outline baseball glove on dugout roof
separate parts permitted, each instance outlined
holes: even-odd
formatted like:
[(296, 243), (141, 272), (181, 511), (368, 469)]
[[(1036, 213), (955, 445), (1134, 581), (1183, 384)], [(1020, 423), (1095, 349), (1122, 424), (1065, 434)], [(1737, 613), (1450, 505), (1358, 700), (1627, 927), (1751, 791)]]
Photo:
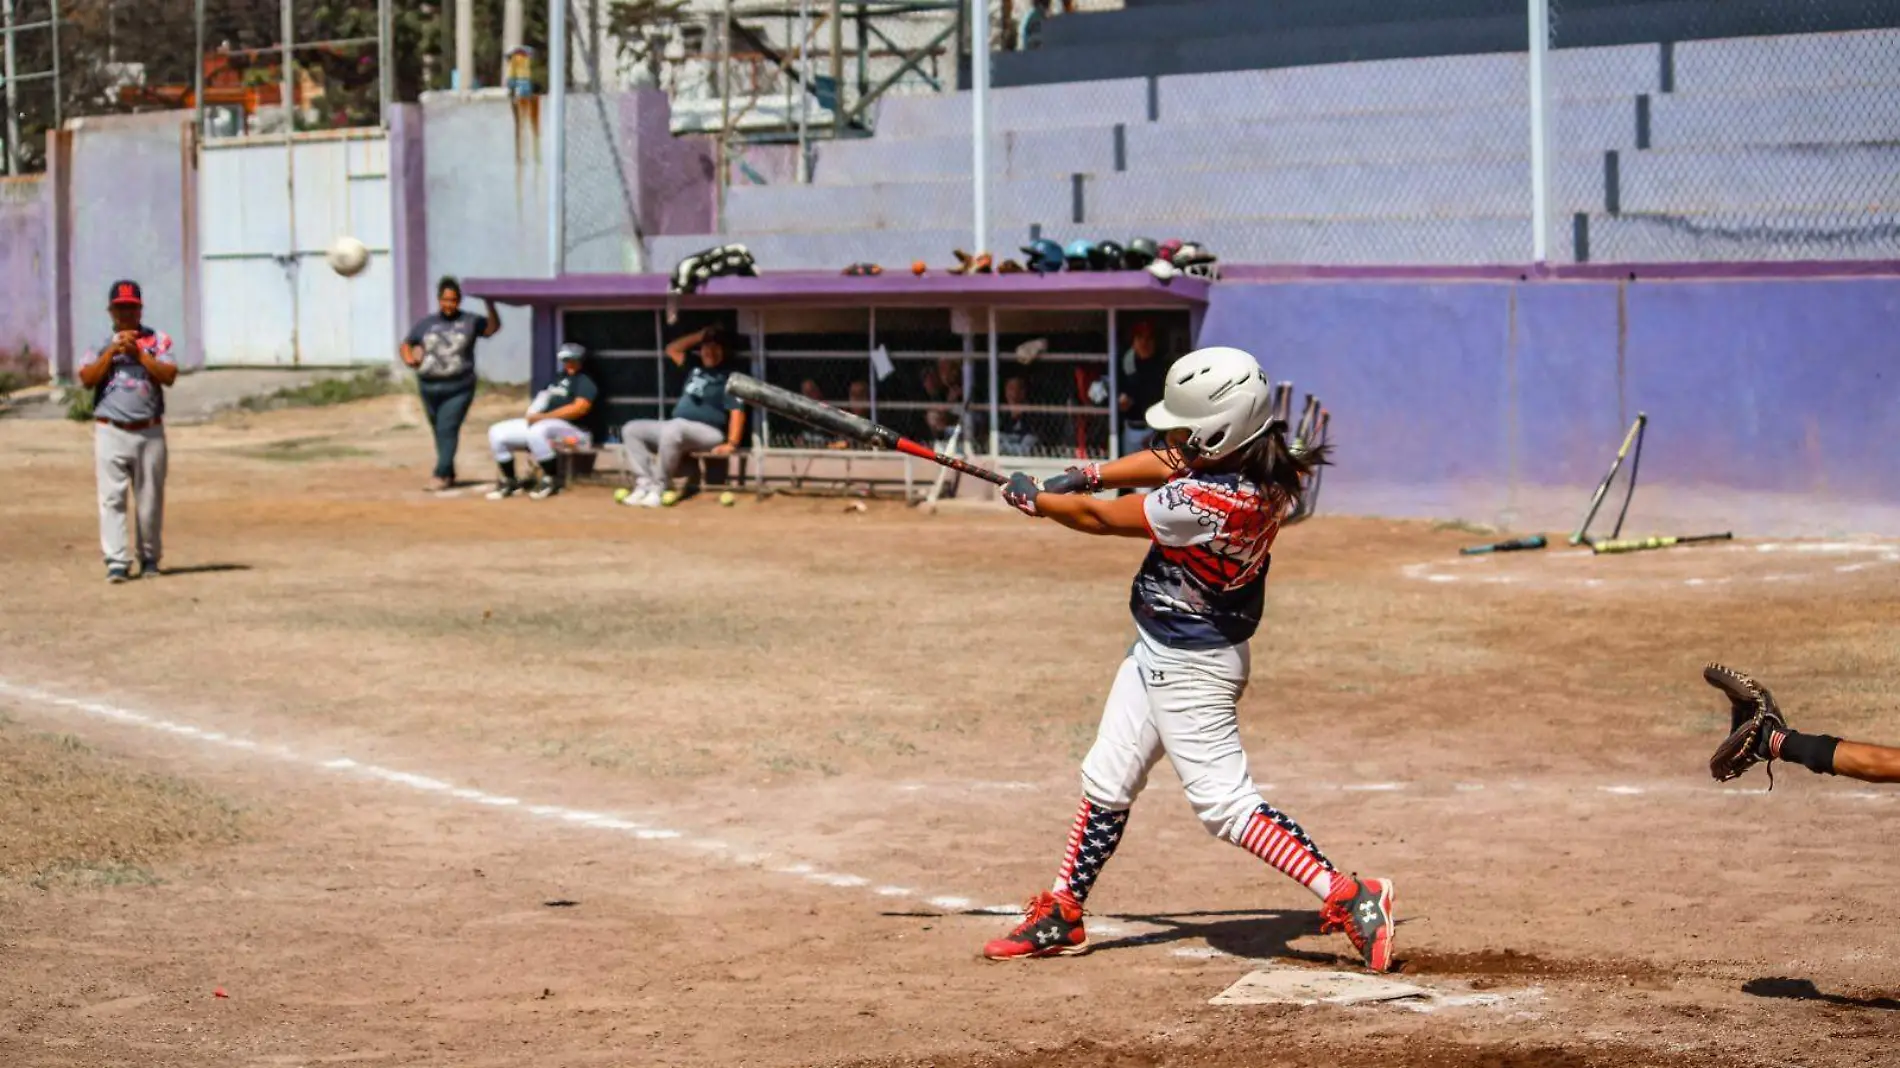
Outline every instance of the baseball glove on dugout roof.
[(1710, 772), (1717, 781), (1726, 782), (1739, 777), (1758, 762), (1767, 761), (1770, 789), (1773, 785), (1772, 758), (1769, 748), (1773, 732), (1786, 729), (1786, 723), (1774, 699), (1768, 689), (1746, 674), (1717, 663), (1711, 663), (1703, 671), (1704, 680), (1728, 696), (1731, 707), (1731, 733), (1718, 747), (1710, 761)]

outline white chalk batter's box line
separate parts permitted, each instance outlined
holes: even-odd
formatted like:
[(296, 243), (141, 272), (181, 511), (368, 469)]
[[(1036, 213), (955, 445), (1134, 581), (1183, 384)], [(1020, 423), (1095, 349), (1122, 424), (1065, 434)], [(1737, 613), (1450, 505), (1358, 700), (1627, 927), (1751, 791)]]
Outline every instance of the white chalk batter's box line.
[[(1638, 576), (1586, 577), (1574, 575), (1554, 576), (1515, 574), (1449, 574), (1443, 568), (1485, 569), (1510, 563), (1529, 564), (1530, 556), (1521, 553), (1462, 556), (1403, 565), (1399, 571), (1405, 578), (1440, 584), (1463, 582), (1492, 585), (1531, 584), (1568, 584), (1590, 589), (1641, 586), (1680, 586), (1691, 589), (1706, 589), (1739, 583), (1774, 583), (1806, 581), (1823, 571), (1777, 572), (1761, 575), (1673, 578)], [(1819, 556), (1863, 553), (1874, 558), (1829, 566), (1832, 573), (1850, 574), (1900, 563), (1900, 545), (1890, 542), (1767, 542), (1753, 545), (1683, 546), (1681, 551), (1703, 557), (1720, 553), (1776, 553)], [(1537, 551), (1533, 553), (1540, 562), (1573, 562), (1598, 559), (1588, 549), (1572, 551)]]

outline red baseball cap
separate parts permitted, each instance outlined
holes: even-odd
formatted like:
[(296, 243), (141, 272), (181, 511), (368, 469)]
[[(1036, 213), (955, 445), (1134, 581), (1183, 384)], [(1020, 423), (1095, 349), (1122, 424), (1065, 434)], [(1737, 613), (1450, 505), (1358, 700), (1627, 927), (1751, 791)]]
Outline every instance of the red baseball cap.
[(129, 305), (142, 307), (142, 291), (140, 286), (137, 282), (130, 280), (120, 280), (112, 283), (108, 304), (113, 305)]

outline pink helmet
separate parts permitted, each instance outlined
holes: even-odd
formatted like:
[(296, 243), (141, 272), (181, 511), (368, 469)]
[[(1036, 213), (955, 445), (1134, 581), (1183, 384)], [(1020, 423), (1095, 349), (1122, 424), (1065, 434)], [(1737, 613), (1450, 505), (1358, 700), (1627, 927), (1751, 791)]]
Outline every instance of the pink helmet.
[(1161, 244), (1157, 251), (1156, 258), (1171, 263), (1176, 252), (1183, 246), (1184, 242), (1179, 239), (1169, 239)]

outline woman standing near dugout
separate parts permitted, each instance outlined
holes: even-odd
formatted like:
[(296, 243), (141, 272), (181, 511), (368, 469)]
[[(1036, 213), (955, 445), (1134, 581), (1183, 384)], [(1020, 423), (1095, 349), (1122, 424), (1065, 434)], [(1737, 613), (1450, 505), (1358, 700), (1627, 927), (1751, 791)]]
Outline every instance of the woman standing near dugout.
[[(1138, 635), (1115, 676), (1095, 741), (1082, 765), (1083, 794), (1052, 889), (1032, 898), (1018, 927), (983, 948), (991, 960), (1066, 955), (1087, 951), (1082, 909), (1093, 883), (1121, 839), (1132, 806), (1159, 757), (1167, 754), (1196, 813), (1210, 833), (1245, 848), (1319, 897), (1323, 932), (1343, 931), (1375, 972), (1392, 968), (1393, 882), (1343, 874), (1320, 852), (1297, 822), (1265, 801), (1254, 784), (1238, 730), (1236, 706), (1249, 678), (1249, 642), (1260, 622), (1272, 541), (1297, 501), (1307, 475), (1327, 460), (1325, 448), (1293, 453), (1282, 421), (1274, 417), (1271, 385), (1252, 355), (1229, 347), (1192, 352), (1168, 368), (1162, 400), (1146, 410), (1146, 424), (1164, 437), (1165, 447), (1069, 472), (1041, 486), (1024, 473), (1015, 473), (1003, 495), (1015, 508), (1084, 533), (1144, 538), (1153, 543), (1134, 581), (1131, 602)], [(1092, 496), (1099, 489), (1161, 485), (1152, 493), (1105, 500)]]

